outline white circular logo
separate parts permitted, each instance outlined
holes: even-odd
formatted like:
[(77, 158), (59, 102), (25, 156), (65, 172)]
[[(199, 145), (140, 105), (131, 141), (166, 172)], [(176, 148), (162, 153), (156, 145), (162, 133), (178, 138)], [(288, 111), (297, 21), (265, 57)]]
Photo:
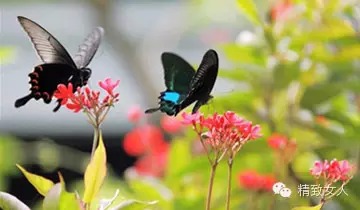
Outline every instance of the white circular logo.
[(285, 184), (282, 183), (282, 182), (278, 182), (274, 184), (272, 188), (272, 189), (275, 194), (279, 194), (281, 189), (284, 188), (285, 188)]
[(292, 193), (290, 189), (285, 187), (286, 188), (282, 188), (280, 191), (280, 194), (281, 196), (286, 198), (290, 197), (291, 193)]

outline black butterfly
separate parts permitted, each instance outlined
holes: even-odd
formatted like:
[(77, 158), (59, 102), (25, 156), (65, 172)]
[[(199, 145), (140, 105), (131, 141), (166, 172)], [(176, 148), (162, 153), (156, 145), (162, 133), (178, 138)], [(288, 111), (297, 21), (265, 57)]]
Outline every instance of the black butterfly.
[(172, 53), (166, 52), (161, 55), (162, 65), (163, 63), (166, 90), (160, 93), (159, 99), (160, 99), (158, 108), (152, 108), (145, 111), (145, 113), (152, 113), (159, 110), (171, 116), (176, 116), (180, 111), (196, 101), (197, 101), (192, 111), (193, 114), (203, 105), (207, 103), (212, 97), (210, 94), (212, 90), (216, 80), (218, 72), (218, 56), (215, 50), (210, 49), (205, 54), (197, 71), (188, 63), (184, 59), (177, 55)]
[[(80, 87), (87, 84), (87, 82), (91, 75), (91, 69), (87, 67), (94, 56), (100, 44), (104, 32), (103, 28), (99, 27), (95, 28), (87, 37), (83, 43), (79, 46), (79, 50), (73, 59), (57, 39), (41, 26), (28, 18), (18, 16), (18, 20), (23, 28), (30, 38), (38, 55), (44, 63), (34, 67), (34, 71), (29, 74), (31, 87), (30, 88), (30, 94), (15, 101), (15, 107), (17, 108), (23, 106), (31, 99), (38, 100), (42, 98), (45, 103), (49, 104), (52, 100), (53, 95), (59, 84), (65, 84), (72, 83), (75, 91), (77, 87)], [(61, 107), (61, 100), (57, 100), (58, 104), (53, 111), (55, 112)]]

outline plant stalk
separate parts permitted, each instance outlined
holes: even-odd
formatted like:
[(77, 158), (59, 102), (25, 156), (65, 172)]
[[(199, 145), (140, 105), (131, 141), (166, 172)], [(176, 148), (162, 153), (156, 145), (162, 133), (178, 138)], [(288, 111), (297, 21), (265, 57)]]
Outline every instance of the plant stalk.
[(211, 168), (210, 179), (208, 189), (208, 193), (206, 203), (206, 210), (210, 210), (211, 202), (212, 191), (215, 175), (218, 163), (217, 161), (213, 161), (215, 162), (213, 163)]
[(99, 126), (95, 126), (94, 129), (93, 146), (92, 144), (91, 158), (93, 158), (98, 142), (99, 138), (100, 131), (100, 127)]
[(226, 209), (229, 210), (230, 210), (230, 206), (231, 190), (232, 174), (233, 157), (231, 155), (228, 160), (228, 181), (227, 192)]

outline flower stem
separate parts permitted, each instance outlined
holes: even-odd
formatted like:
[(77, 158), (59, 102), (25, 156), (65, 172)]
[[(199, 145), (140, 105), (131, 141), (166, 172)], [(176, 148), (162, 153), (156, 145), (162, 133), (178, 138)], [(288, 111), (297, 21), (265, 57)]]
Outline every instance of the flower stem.
[(259, 209), (258, 206), (258, 202), (259, 192), (257, 191), (255, 192), (250, 192), (249, 197), (249, 199), (247, 209), (250, 210), (255, 210)]
[(215, 162), (213, 163), (211, 168), (210, 179), (208, 189), (208, 193), (206, 203), (206, 210), (210, 210), (211, 199), (212, 193), (213, 184), (214, 180), (217, 167), (218, 163), (217, 161), (213, 161)]
[(346, 195), (346, 193), (343, 188), (344, 188), (344, 186), (348, 183), (350, 179), (346, 180), (348, 181), (342, 183), (341, 187), (339, 188), (327, 198), (325, 199), (328, 200), (329, 200), (336, 195), (337, 197), (343, 190), (345, 193)]
[(103, 124), (102, 123), (105, 119), (107, 115), (108, 114), (111, 107), (109, 106), (108, 106), (105, 111), (105, 112), (102, 116), (99, 121), (99, 124)]
[(100, 130), (99, 126), (95, 126), (94, 129), (93, 146), (92, 144), (91, 158), (93, 158), (98, 142), (100, 131)]
[(227, 192), (226, 209), (229, 210), (230, 208), (230, 204), (231, 190), (232, 174), (233, 157), (231, 155), (228, 160), (228, 181)]
[(211, 158), (210, 153), (207, 148), (202, 137), (201, 136), (201, 132), (196, 129), (196, 126), (195, 128), (195, 132), (196, 132), (201, 143), (206, 153), (208, 160), (211, 165), (213, 165), (213, 162)]
[(90, 112), (86, 111), (85, 112), (85, 113), (88, 119), (88, 122), (94, 127), (96, 127), (95, 122), (95, 118)]
[(328, 189), (330, 187), (331, 183), (327, 183), (326, 180), (324, 186), (322, 189), (321, 197), (320, 201), (322, 205), (324, 205), (326, 201), (326, 189)]

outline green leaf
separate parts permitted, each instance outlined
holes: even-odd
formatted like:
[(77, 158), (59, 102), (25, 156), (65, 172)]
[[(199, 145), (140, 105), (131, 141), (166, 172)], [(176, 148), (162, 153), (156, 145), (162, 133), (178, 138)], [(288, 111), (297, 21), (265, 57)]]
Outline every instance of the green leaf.
[(169, 192), (168, 193), (169, 189), (159, 180), (153, 179), (147, 179), (141, 178), (143, 179), (137, 178), (132, 178), (127, 180), (128, 183), (132, 192), (134, 192), (135, 198), (138, 199), (143, 200), (147, 199), (152, 200), (160, 200), (167, 196)]
[(307, 207), (303, 206), (304, 207), (297, 207), (291, 209), (293, 210), (320, 210), (322, 206), (322, 204), (319, 204), (319, 205), (311, 207)]
[(80, 200), (79, 202), (75, 193), (70, 193), (66, 191), (64, 178), (60, 172), (58, 172), (59, 179), (60, 181), (61, 187), (60, 204), (59, 209), (62, 210), (79, 210), (81, 209), (80, 204)]
[(322, 58), (318, 58), (318, 60), (335, 62), (348, 61), (355, 60), (359, 58), (360, 54), (360, 44), (356, 44), (349, 46), (340, 48), (336, 50), (336, 52), (331, 55), (327, 55), (327, 57)]
[(343, 146), (344, 145), (349, 142), (343, 141), (343, 137), (340, 133), (336, 132), (335, 131), (328, 128), (323, 127), (318, 125), (315, 125), (314, 128), (315, 131), (321, 136), (329, 142), (333, 144), (338, 145), (340, 146), (340, 142)]
[(256, 25), (260, 25), (261, 23), (261, 22), (256, 5), (255, 4), (253, 1), (254, 0), (237, 0), (237, 6), (242, 13), (254, 24)]
[(289, 84), (294, 80), (298, 78), (300, 74), (299, 69), (298, 67), (297, 69), (298, 63), (294, 63), (286, 64), (282, 63), (278, 65), (277, 65), (274, 71), (274, 82), (275, 88), (280, 89), (288, 87)]
[(360, 181), (358, 176), (357, 176), (348, 183), (344, 188), (344, 192), (347, 194), (343, 193), (341, 195), (337, 196), (336, 200), (340, 203), (343, 209), (358, 209), (358, 208), (360, 205), (360, 201), (358, 198), (358, 196), (360, 192)]
[(51, 188), (45, 197), (43, 201), (43, 208), (44, 210), (53, 209), (59, 209), (60, 200), (61, 190), (62, 192), (61, 183), (57, 183)]
[(10, 60), (13, 60), (15, 56), (15, 52), (14, 47), (0, 47), (0, 65), (3, 65), (8, 63), (12, 61)]
[(338, 110), (332, 110), (322, 115), (328, 119), (336, 121), (340, 123), (344, 126), (350, 126), (354, 128), (355, 128), (354, 122), (348, 117), (345, 113), (337, 111)]
[(30, 208), (22, 202), (19, 199), (12, 195), (4, 192), (0, 192), (0, 209), (9, 210), (14, 210), (12, 209), (21, 210), (30, 210)]
[(235, 44), (226, 44), (222, 46), (222, 48), (226, 56), (229, 60), (234, 62), (236, 63), (240, 63), (257, 64), (263, 66), (266, 64), (266, 56), (265, 58), (263, 49), (259, 49), (251, 46), (242, 46)]
[(248, 78), (248, 74), (249, 75), (247, 71), (243, 69), (234, 69), (232, 70), (219, 70), (219, 77), (220, 77), (235, 81), (244, 81)]
[(75, 193), (71, 193), (67, 192), (63, 186), (62, 185), (62, 189), (60, 197), (60, 201), (59, 210), (81, 210), (80, 201), (78, 201)]
[(327, 101), (332, 98), (336, 96), (342, 92), (343, 88), (342, 84), (335, 84), (323, 83), (325, 84), (320, 84), (308, 87), (305, 91), (302, 98), (300, 103), (302, 107), (306, 108), (311, 109), (320, 104)]
[(36, 189), (41, 195), (45, 196), (54, 185), (54, 183), (50, 180), (38, 175), (33, 174), (27, 171), (22, 167), (18, 164), (15, 165), (21, 170), (21, 172), (24, 174), (27, 179)]
[(173, 141), (172, 142), (171, 147), (169, 155), (169, 160), (167, 168), (167, 177), (170, 179), (176, 179), (180, 178), (176, 175), (185, 168), (188, 164), (188, 163), (192, 161), (191, 152), (191, 148), (190, 141), (183, 139), (177, 139)]
[(119, 193), (119, 189), (117, 189), (113, 197), (109, 199), (101, 199), (99, 203), (99, 210), (105, 210), (109, 208), (113, 203), (116, 198), (118, 197)]
[(360, 92), (360, 83), (359, 79), (356, 79), (352, 81), (346, 81), (348, 82), (344, 83), (344, 88), (348, 89), (349, 90), (359, 94)]
[(127, 210), (148, 209), (145, 207), (151, 206), (149, 205), (154, 205), (158, 202), (156, 201), (151, 201), (145, 202), (147, 201), (142, 201), (131, 199), (130, 200), (126, 200), (122, 202), (118, 205), (116, 207), (109, 209), (112, 210)]
[(335, 14), (340, 6), (339, 4), (340, 2), (340, 0), (328, 0), (324, 6), (325, 6), (325, 9), (324, 9), (326, 13), (324, 13), (330, 15), (328, 16), (333, 15), (334, 12)]
[(99, 132), (99, 144), (89, 164), (86, 169), (84, 176), (85, 188), (83, 199), (85, 203), (89, 203), (92, 201), (99, 191), (102, 184), (105, 178), (107, 169), (106, 166), (106, 153), (101, 132)]
[(330, 43), (335, 45), (336, 46), (345, 47), (353, 45), (357, 45), (359, 44), (359, 40), (358, 36), (353, 36), (355, 35), (351, 34), (346, 36), (336, 38), (334, 39), (329, 40)]
[(54, 185), (45, 197), (43, 203), (43, 209), (45, 210), (49, 209), (66, 210), (81, 210), (79, 201), (77, 199), (75, 193), (70, 193), (65, 190), (65, 186), (64, 183), (60, 182)]
[(321, 42), (328, 41), (341, 38), (344, 37), (350, 36), (354, 36), (354, 30), (353, 30), (351, 25), (342, 20), (338, 19), (340, 20), (333, 20), (329, 23), (320, 25), (314, 28), (308, 32), (304, 31), (295, 36), (293, 36), (293, 40), (292, 45), (299, 46), (312, 42)]

